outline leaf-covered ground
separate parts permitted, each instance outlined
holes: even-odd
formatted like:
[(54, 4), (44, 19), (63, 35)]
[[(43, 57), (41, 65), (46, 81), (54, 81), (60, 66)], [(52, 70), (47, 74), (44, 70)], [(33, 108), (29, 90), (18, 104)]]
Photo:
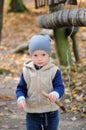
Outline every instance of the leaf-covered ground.
[[(18, 54), (11, 54), (10, 51), (19, 45), (23, 44), (28, 42), (28, 41), (34, 34), (38, 34), (41, 30), (36, 24), (36, 20), (38, 16), (49, 10), (47, 9), (41, 9), (35, 10), (34, 7), (34, 3), (32, 2), (28, 3), (28, 1), (24, 1), (26, 5), (29, 10), (29, 12), (19, 13), (7, 13), (7, 3), (4, 7), (4, 15), (3, 24), (2, 37), (2, 41), (0, 47), (0, 129), (3, 130), (24, 130), (25, 128), (25, 114), (22, 110), (18, 110), (17, 107), (15, 97), (15, 90), (17, 83), (18, 83), (20, 74), (22, 70), (23, 62), (30, 58), (27, 52)], [(68, 111), (65, 115), (61, 110), (61, 117), (60, 130), (64, 129), (65, 130), (74, 130), (72, 129), (81, 130), (86, 130), (86, 79), (86, 27), (82, 27), (84, 28), (80, 28), (78, 33), (76, 34), (76, 38), (78, 46), (80, 58), (80, 62), (76, 64), (74, 58), (72, 50), (71, 43), (70, 44), (71, 51), (72, 55), (73, 65), (70, 69), (69, 65), (68, 67), (61, 67), (63, 78), (65, 85), (65, 92), (64, 96), (61, 101), (68, 110)], [(54, 46), (54, 42), (53, 41), (52, 46)]]

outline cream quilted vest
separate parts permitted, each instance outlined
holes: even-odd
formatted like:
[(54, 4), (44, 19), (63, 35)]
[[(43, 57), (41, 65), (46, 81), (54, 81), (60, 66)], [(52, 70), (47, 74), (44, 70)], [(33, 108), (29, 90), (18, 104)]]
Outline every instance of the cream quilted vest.
[(28, 61), (24, 63), (23, 71), (24, 79), (27, 85), (28, 91), (27, 95), (28, 95), (26, 99), (26, 110), (24, 111), (31, 113), (42, 113), (47, 112), (54, 111), (58, 109), (58, 106), (54, 103), (49, 102), (46, 98), (46, 97), (43, 96), (42, 93), (44, 91), (48, 93), (51, 93), (49, 92), (53, 91), (52, 81), (56, 73), (57, 69), (59, 69), (59, 68), (49, 61), (49, 63), (40, 69), (38, 70), (36, 70), (32, 61)]

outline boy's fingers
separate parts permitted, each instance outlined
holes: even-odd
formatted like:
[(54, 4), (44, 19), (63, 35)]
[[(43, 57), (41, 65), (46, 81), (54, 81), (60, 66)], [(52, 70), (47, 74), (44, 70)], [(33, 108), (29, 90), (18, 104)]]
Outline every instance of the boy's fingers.
[(49, 94), (49, 100), (53, 102), (57, 101), (56, 100), (56, 97), (52, 94)]
[(48, 101), (55, 102), (55, 100), (56, 100), (54, 95), (52, 93), (48, 94), (47, 94), (44, 92), (42, 92), (43, 95), (47, 97)]
[(18, 108), (22, 108), (25, 109), (25, 105), (26, 105), (25, 101), (20, 101), (18, 104)]

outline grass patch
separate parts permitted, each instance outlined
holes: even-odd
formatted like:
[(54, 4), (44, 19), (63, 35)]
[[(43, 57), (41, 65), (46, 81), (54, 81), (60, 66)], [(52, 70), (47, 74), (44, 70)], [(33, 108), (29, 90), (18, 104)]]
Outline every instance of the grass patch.
[(2, 74), (6, 72), (7, 72), (7, 70), (3, 68), (0, 68), (0, 74)]

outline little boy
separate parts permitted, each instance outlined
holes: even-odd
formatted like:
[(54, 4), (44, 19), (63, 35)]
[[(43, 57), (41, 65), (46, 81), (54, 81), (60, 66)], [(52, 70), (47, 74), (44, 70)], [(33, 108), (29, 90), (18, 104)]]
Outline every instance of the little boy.
[[(55, 65), (51, 62), (50, 56), (51, 50), (51, 46), (50, 44), (51, 40), (49, 36), (47, 35), (34, 35), (29, 42), (28, 47), (29, 45), (29, 51), (31, 58), (31, 60), (26, 61), (24, 64), (23, 71), (21, 75), (20, 80), (17, 86), (16, 92), (16, 96), (17, 100), (18, 108), (23, 108), (26, 112), (26, 129), (29, 130), (42, 130), (43, 127), (43, 130), (58, 130), (59, 118), (58, 107), (55, 103), (55, 101), (62, 97), (64, 93), (64, 86), (61, 75), (60, 69)], [(47, 98), (43, 96), (42, 92), (44, 92), (48, 93), (48, 99), (45, 99)]]

